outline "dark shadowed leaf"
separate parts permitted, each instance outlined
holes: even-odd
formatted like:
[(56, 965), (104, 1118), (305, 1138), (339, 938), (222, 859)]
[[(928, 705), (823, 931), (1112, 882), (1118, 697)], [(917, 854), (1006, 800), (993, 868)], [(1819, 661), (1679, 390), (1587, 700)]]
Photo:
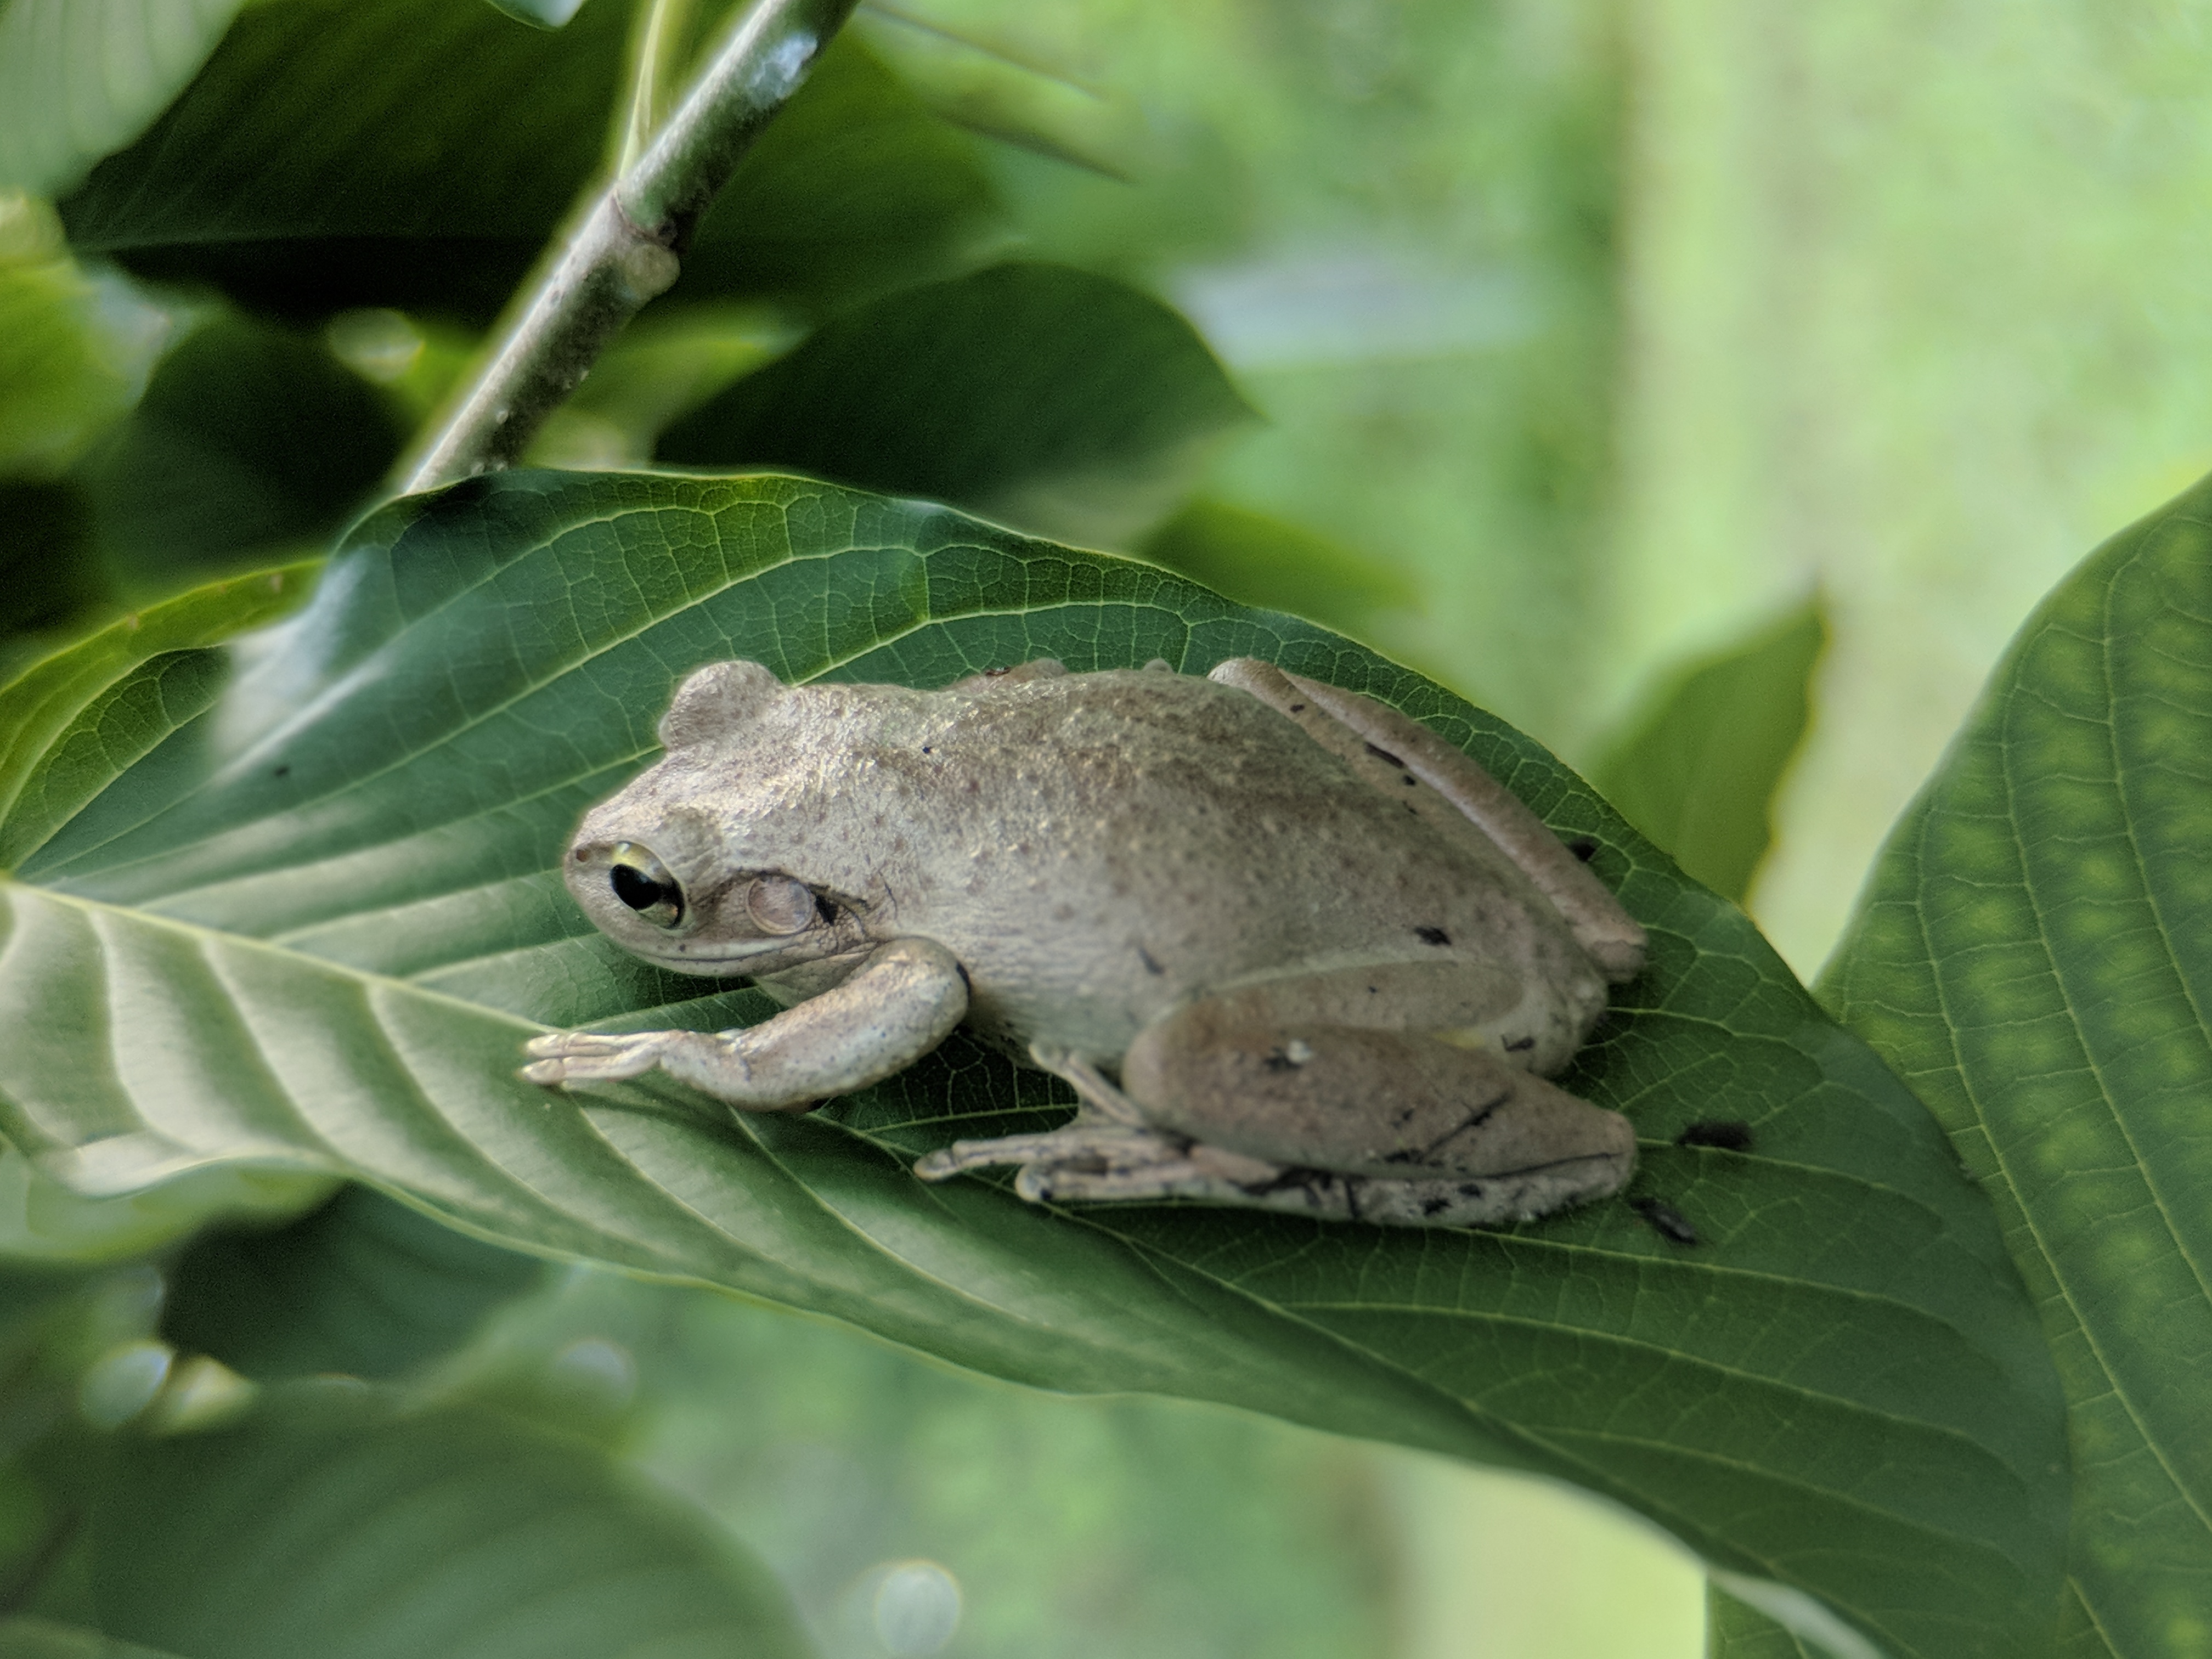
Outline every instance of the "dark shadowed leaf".
[(74, 246), (114, 254), (152, 275), (217, 281), (246, 301), (310, 316), (356, 304), (422, 305), (487, 313), (501, 305), (602, 157), (606, 123), (623, 63), (630, 8), (622, 0), (593, 0), (568, 28), (550, 33), (465, 0), (278, 0), (248, 9), (191, 86), (137, 143), (104, 161), (61, 208)]
[(209, 1354), (243, 1374), (260, 1380), (337, 1372), (377, 1379), (393, 1377), (465, 1342), (493, 1309), (535, 1285), (542, 1276), (542, 1262), (473, 1239), (367, 1188), (348, 1187), (316, 1211), (276, 1228), (218, 1227), (197, 1238), (169, 1270), (160, 1334), (179, 1349)]
[(33, 653), (23, 637), (58, 629), (95, 615), (112, 598), (112, 585), (94, 559), (91, 508), (78, 489), (65, 482), (0, 482), (0, 521), (9, 527), (0, 540), (0, 684), (28, 666)]
[[(193, 85), (140, 141), (100, 165), (61, 208), (74, 246), (112, 254), (150, 276), (213, 281), (247, 304), (305, 318), (380, 305), (488, 319), (503, 304), (580, 191), (602, 168), (632, 14), (629, 0), (592, 0), (553, 33), (465, 0), (276, 0), (248, 9)], [(691, 298), (842, 291), (934, 272), (971, 239), (989, 205), (989, 189), (964, 137), (918, 105), (856, 43), (837, 42), (762, 140), (704, 222), (678, 292)]]
[(1221, 435), (1253, 415), (1193, 328), (1167, 307), (1117, 280), (1056, 265), (1012, 264), (893, 295), (832, 321), (788, 356), (745, 378), (671, 428), (659, 445), (661, 459), (694, 465), (779, 465), (890, 493), (921, 495), (1086, 544), (1115, 545), (1140, 533), (1174, 507)]
[(220, 40), (242, 0), (0, 0), (0, 191), (12, 188), (48, 197), (75, 186), (89, 164), (135, 138), (192, 76)]
[(195, 330), (162, 363), (137, 408), (83, 462), (76, 479), (90, 505), (98, 550), (126, 590), (168, 592), (189, 580), (262, 564), (323, 544), (362, 505), (397, 454), (404, 434), (374, 387), (335, 359), (320, 339), (241, 317), (224, 317)]
[[(1027, 540), (947, 511), (795, 479), (514, 473), (393, 505), (362, 526), (300, 617), (234, 650), (150, 663), (70, 731), (43, 732), (17, 769), (43, 781), (65, 756), (110, 755), (107, 774), (37, 789), (0, 825), (18, 879), (0, 884), (0, 1022), (33, 1038), (0, 1052), (0, 1126), (48, 1170), (87, 1191), (126, 1190), (210, 1162), (276, 1162), (368, 1180), (521, 1247), (722, 1285), (850, 1321), (958, 1363), (1061, 1389), (1171, 1392), (1559, 1475), (1641, 1510), (1725, 1568), (1822, 1597), (1897, 1656), (2039, 1654), (2058, 1585), (2064, 1487), (2058, 1403), (2040, 1339), (1989, 1215), (1924, 1110), (1856, 1041), (1828, 1022), (1739, 912), (1680, 874), (1533, 742), (1409, 672), (1311, 624), (1239, 607), (1156, 568)], [(576, 816), (653, 755), (653, 726), (678, 678), (700, 662), (745, 656), (783, 676), (933, 684), (1047, 653), (1078, 670), (1164, 659), (1187, 673), (1253, 653), (1390, 701), (1464, 746), (1566, 837), (1589, 838), (1594, 867), (1653, 932), (1653, 960), (1564, 1082), (1638, 1122), (1644, 1164), (1636, 1190), (1687, 1215), (1704, 1243), (1662, 1239), (1624, 1201), (1495, 1231), (1381, 1230), (1189, 1206), (1037, 1209), (983, 1180), (923, 1187), (908, 1161), (957, 1134), (1055, 1121), (1065, 1095), (959, 1037), (900, 1078), (807, 1116), (738, 1119), (658, 1082), (555, 1097), (516, 1079), (519, 1042), (542, 1024), (722, 1026), (761, 1017), (765, 999), (653, 972), (611, 948), (576, 914), (553, 870)], [(1751, 1152), (1674, 1146), (1688, 1121), (1747, 1120)]]
[(1686, 872), (1729, 898), (1743, 898), (1771, 842), (1772, 798), (1805, 732), (1810, 712), (1810, 682), (1826, 639), (1821, 609), (1816, 601), (1760, 632), (1739, 647), (1697, 664), (1662, 690), (1614, 744), (1592, 774), (1593, 781), (1632, 823), (1671, 853)]
[(704, 298), (778, 296), (817, 307), (866, 292), (943, 276), (966, 262), (998, 222), (996, 196), (968, 137), (932, 113), (855, 39), (844, 35), (823, 54), (802, 89), (765, 131), (702, 222), (669, 304)]
[(799, 1659), (811, 1650), (778, 1584), (702, 1519), (634, 1480), (581, 1443), (541, 1435), (489, 1410), (451, 1407), (410, 1413), (366, 1385), (323, 1382), (278, 1389), (243, 1420), (209, 1431), (128, 1443), (93, 1521), (94, 1598), (102, 1626), (120, 1635), (205, 1659)]
[(1960, 1156), (1996, 1200), (2008, 1241), (2036, 1300), (2069, 1396), (2075, 1486), (2066, 1652), (2085, 1659), (2197, 1659), (2212, 1651), (2212, 1437), (2205, 1432), (2212, 1330), (2212, 483), (2205, 483), (2112, 540), (2065, 581), (2029, 622), (1957, 743), (1884, 852), (1858, 916), (1822, 986), (1825, 999), (1910, 1079), (1950, 1131)]

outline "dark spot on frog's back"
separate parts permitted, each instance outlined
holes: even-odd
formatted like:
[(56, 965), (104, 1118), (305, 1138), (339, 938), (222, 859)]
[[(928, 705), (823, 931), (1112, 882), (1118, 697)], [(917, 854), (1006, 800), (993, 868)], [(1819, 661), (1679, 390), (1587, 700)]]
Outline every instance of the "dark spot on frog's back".
[(1402, 772), (1406, 770), (1405, 763), (1400, 757), (1370, 742), (1364, 744), (1366, 752), (1393, 768)]
[(1452, 941), (1444, 928), (1431, 926), (1420, 926), (1414, 928), (1415, 934), (1422, 942), (1432, 946), (1447, 947)]
[(1137, 949), (1137, 953), (1143, 966), (1147, 973), (1155, 976), (1163, 975), (1165, 971), (1164, 967), (1140, 945)]

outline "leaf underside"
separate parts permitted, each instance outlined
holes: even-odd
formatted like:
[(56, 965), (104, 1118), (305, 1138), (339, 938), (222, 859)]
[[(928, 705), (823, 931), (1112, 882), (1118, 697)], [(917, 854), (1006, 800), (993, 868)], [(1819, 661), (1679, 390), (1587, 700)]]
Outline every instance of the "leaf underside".
[[(943, 509), (790, 478), (509, 473), (393, 505), (356, 529), (304, 613), (231, 649), (171, 649), (88, 696), (73, 722), (38, 739), (0, 833), (19, 879), (0, 885), (0, 1024), (31, 1037), (0, 1053), (0, 1129), (78, 1189), (124, 1191), (210, 1162), (258, 1161), (362, 1178), (497, 1242), (726, 1286), (839, 1317), (958, 1363), (1057, 1389), (1170, 1392), (1565, 1477), (1639, 1509), (1723, 1567), (1818, 1596), (1893, 1654), (2019, 1656), (2045, 1650), (2059, 1580), (2064, 1492), (2057, 1398), (2041, 1341), (1991, 1219), (1921, 1105), (1856, 1041), (1828, 1021), (1738, 911), (1682, 876), (1550, 755), (1436, 686), (1310, 624), (1237, 606), (1155, 568), (1028, 540)], [(575, 818), (654, 755), (653, 725), (680, 676), (707, 660), (750, 657), (785, 678), (933, 684), (1048, 654), (1077, 671), (1164, 659), (1186, 673), (1245, 653), (1383, 698), (1460, 744), (1565, 836), (1595, 841), (1594, 868), (1652, 932), (1652, 962), (1562, 1083), (1638, 1123), (1644, 1158), (1636, 1188), (1688, 1216), (1703, 1243), (1662, 1239), (1624, 1201), (1500, 1231), (1381, 1230), (1188, 1205), (1039, 1209), (988, 1180), (923, 1187), (905, 1165), (946, 1139), (1057, 1122), (1065, 1095), (959, 1037), (906, 1074), (806, 1116), (738, 1119), (670, 1085), (548, 1095), (514, 1078), (520, 1040), (542, 1025), (730, 1026), (769, 1012), (757, 994), (665, 976), (614, 951), (567, 901), (554, 867)], [(1750, 1153), (1671, 1144), (1692, 1121), (1747, 1121)]]
[(2212, 1654), (2212, 1437), (2205, 1433), (2212, 1354), (2212, 483), (2203, 484), (2106, 544), (2032, 618), (1942, 769), (1893, 836), (1823, 994), (1921, 1091), (1995, 1201), (2008, 1243), (2035, 1298), (2069, 1397), (2075, 1488), (2065, 1650), (2069, 1655), (2197, 1659)]

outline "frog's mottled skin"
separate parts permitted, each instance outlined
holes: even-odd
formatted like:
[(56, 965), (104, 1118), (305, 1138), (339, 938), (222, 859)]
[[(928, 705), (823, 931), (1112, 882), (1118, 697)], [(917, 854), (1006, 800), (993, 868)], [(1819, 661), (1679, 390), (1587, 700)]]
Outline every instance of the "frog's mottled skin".
[(638, 1075), (657, 1065), (745, 1110), (795, 1110), (902, 1069), (958, 1024), (1073, 1081), (1085, 1104), (1074, 1123), (1050, 1133), (957, 1144), (917, 1166), (928, 1179), (997, 1162), (1023, 1165), (1017, 1189), (1030, 1199), (1196, 1198), (1352, 1218), (1449, 1225), (1526, 1218), (1620, 1190), (1635, 1161), (1631, 1126), (1542, 1080), (1565, 1065), (1604, 1009), (1607, 984), (1641, 968), (1644, 933), (1529, 811), (1434, 733), (1367, 699), (1241, 659), (1200, 679), (1153, 669), (1068, 675), (1048, 661), (934, 691), (833, 683), (787, 688), (754, 663), (715, 664), (688, 679), (660, 726), (667, 757), (584, 818), (565, 864), (569, 886), (592, 921), (628, 951), (682, 972), (751, 975), (792, 1007), (750, 1031), (556, 1035), (534, 1041), (526, 1075), (549, 1085)]

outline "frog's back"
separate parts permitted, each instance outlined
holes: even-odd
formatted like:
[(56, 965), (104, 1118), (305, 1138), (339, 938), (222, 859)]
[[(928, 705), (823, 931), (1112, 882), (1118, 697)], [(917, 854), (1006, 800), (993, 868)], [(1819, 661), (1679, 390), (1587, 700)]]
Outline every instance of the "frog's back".
[(1490, 858), (1370, 784), (1280, 714), (1246, 693), (1195, 677), (1140, 671), (1073, 675), (921, 694), (872, 733), (866, 771), (892, 795), (909, 833), (882, 872), (897, 933), (933, 936), (955, 951), (974, 978), (978, 1024), (1005, 1042), (1044, 1041), (1103, 1056), (1117, 1054), (1141, 1025), (1180, 1000), (1234, 980), (1326, 961), (1498, 960), (1602, 996), (1601, 986), (1556, 912), (1503, 854)]

